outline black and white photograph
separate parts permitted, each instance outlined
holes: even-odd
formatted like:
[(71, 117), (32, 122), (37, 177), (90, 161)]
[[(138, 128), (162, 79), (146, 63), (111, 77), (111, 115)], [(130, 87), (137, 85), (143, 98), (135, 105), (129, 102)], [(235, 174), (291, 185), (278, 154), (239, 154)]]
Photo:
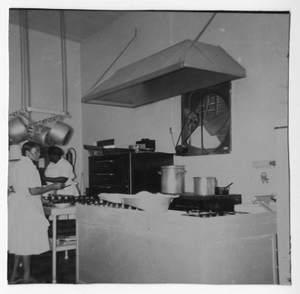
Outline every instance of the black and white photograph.
[(298, 265), (293, 262), (299, 251), (296, 243), (299, 217), (293, 218), (293, 208), (299, 207), (299, 191), (292, 189), (291, 180), (298, 181), (292, 169), (300, 161), (295, 158), (293, 146), (298, 128), (292, 119), (297, 107), (293, 101), (298, 100), (296, 64), (292, 58), (298, 52), (294, 34), (298, 29), (290, 1), (274, 7), (263, 5), (256, 7), (234, 5), (230, 7), (197, 5), (188, 7), (139, 5), (112, 7), (98, 3), (89, 6), (80, 1), (78, 6), (13, 4), (5, 7), (7, 16), (6, 49), (3, 53), (8, 67), (6, 74), (7, 101), (2, 110), (4, 156), (3, 161), (4, 229), (2, 279), (8, 291), (21, 291), (31, 286), (52, 291), (52, 287), (77, 287), (94, 286), (101, 292), (101, 285), (162, 287), (151, 290), (158, 292), (166, 286), (177, 286), (177, 291), (201, 291), (201, 285), (208, 292), (216, 293), (225, 287), (230, 293), (238, 286), (249, 286), (244, 291), (265, 291), (270, 285), (273, 293), (291, 293), (299, 283), (295, 271)]

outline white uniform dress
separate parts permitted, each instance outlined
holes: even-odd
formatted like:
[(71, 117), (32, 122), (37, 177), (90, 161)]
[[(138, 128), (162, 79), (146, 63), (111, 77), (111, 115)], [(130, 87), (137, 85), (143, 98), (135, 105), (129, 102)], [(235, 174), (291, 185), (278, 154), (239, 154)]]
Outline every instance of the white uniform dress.
[(13, 186), (15, 193), (10, 194), (8, 198), (8, 249), (10, 253), (21, 255), (27, 255), (40, 254), (49, 250), (50, 251), (48, 235), (47, 230), (48, 232), (49, 223), (45, 216), (41, 200), (41, 195), (30, 195), (28, 188), (41, 187), (40, 175), (36, 167), (30, 158), (22, 156), (20, 160), (13, 166), (9, 172), (9, 186)]
[[(66, 159), (62, 158), (56, 163), (50, 162), (45, 172), (45, 176), (48, 177), (54, 178), (59, 177), (64, 177), (68, 178), (67, 183), (66, 181), (65, 185), (70, 185), (70, 186), (60, 190), (57, 190), (57, 194), (64, 195), (69, 195), (78, 196), (79, 194), (77, 187), (76, 188), (77, 183), (72, 180), (75, 178), (75, 174), (73, 172), (73, 167)], [(48, 184), (52, 184), (51, 182), (47, 183)]]

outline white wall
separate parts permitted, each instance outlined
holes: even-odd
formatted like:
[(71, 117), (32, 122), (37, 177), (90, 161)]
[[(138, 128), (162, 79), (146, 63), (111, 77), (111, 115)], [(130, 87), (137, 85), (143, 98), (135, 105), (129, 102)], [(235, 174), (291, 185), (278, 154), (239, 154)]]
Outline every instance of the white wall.
[[(62, 66), (61, 53), (61, 42), (60, 38), (38, 32), (29, 29), (28, 35), (29, 45), (31, 100), (29, 104), (32, 107), (41, 109), (63, 111)], [(80, 182), (82, 170), (82, 131), (81, 98), (80, 94), (81, 90), (80, 79), (80, 44), (75, 42), (66, 41), (67, 86), (67, 110), (72, 117), (64, 119), (64, 122), (73, 128), (73, 133), (71, 138), (67, 145), (60, 147), (65, 151), (72, 146), (77, 152), (77, 159), (75, 168), (75, 172), (77, 176), (76, 181)], [(18, 26), (10, 24), (9, 29), (9, 113), (20, 110), (21, 108), (21, 72), (20, 31)], [(36, 121), (51, 117), (52, 114), (33, 112), (31, 114), (32, 119)], [(24, 119), (25, 124), (29, 122)]]
[[(287, 116), (288, 54), (289, 16), (276, 14), (218, 13), (201, 37), (200, 41), (220, 46), (243, 66), (247, 73), (246, 78), (232, 82), (232, 154), (191, 157), (175, 157), (175, 164), (184, 164), (186, 168), (186, 191), (193, 191), (193, 176), (217, 176), (220, 186), (234, 182), (230, 192), (243, 194), (243, 202), (250, 202), (254, 193), (275, 193), (275, 168), (255, 169), (252, 165), (253, 161), (275, 159), (275, 134), (274, 130), (277, 120)], [(138, 32), (137, 37), (109, 71), (106, 77), (118, 68), (157, 52), (184, 39), (195, 39), (212, 14), (207, 13), (135, 12), (125, 17), (107, 29), (86, 40), (81, 47), (81, 61), (82, 95), (86, 93), (98, 80), (107, 68), (112, 64), (134, 35), (135, 27)], [(168, 127), (173, 127), (175, 142), (180, 132), (181, 97), (175, 97), (170, 99), (133, 109), (83, 104), (82, 108), (83, 126), (83, 144), (90, 144), (94, 141), (115, 138), (117, 147), (125, 147), (142, 138), (156, 139), (156, 151), (175, 153)], [(269, 184), (261, 184), (260, 173), (266, 171), (270, 180)], [(87, 164), (88, 152), (83, 150), (84, 175), (88, 175)]]

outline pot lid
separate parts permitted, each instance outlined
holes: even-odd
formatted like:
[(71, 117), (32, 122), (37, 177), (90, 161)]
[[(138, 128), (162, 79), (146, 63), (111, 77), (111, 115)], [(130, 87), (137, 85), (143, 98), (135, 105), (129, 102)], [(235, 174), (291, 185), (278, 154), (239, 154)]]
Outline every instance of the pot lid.
[(132, 108), (180, 95), (193, 91), (230, 81), (242, 78), (246, 76), (245, 69), (238, 63), (219, 46), (210, 45), (205, 43), (195, 42), (191, 40), (185, 40), (146, 58), (119, 69), (106, 79), (96, 86), (81, 99), (83, 103), (128, 107)]

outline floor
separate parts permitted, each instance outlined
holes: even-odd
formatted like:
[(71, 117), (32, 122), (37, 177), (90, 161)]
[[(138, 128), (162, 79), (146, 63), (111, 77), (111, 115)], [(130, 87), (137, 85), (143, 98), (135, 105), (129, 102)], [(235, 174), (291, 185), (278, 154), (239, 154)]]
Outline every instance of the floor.
[[(57, 252), (57, 283), (62, 284), (76, 284), (76, 250), (69, 250), (68, 253), (68, 259), (65, 259), (65, 252)], [(31, 263), (32, 276), (36, 279), (41, 280), (45, 280), (45, 283), (52, 283), (52, 251), (47, 252), (40, 255), (36, 255), (32, 257), (32, 265)], [(12, 271), (13, 261), (13, 255), (8, 254), (8, 269), (7, 271), (8, 275), (8, 279), (10, 276)], [(22, 274), (22, 267), (20, 267), (20, 274)]]

